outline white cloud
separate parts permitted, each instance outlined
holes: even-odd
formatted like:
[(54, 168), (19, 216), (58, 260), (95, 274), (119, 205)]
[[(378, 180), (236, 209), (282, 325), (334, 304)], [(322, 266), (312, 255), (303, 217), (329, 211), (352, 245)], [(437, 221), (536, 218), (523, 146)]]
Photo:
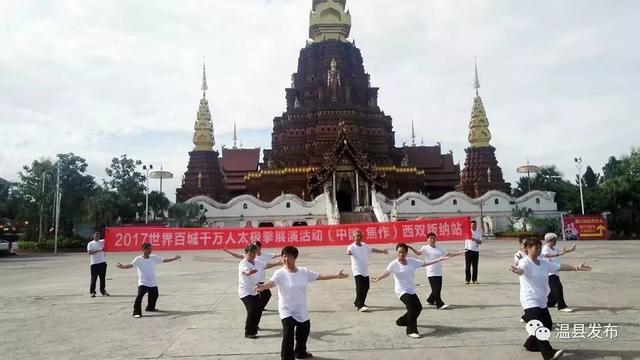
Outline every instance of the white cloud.
[[(37, 158), (70, 151), (87, 158), (91, 173), (100, 178), (111, 157), (124, 153), (146, 162), (161, 163), (177, 175), (164, 188), (171, 195), (187, 165), (192, 129), (200, 95), (200, 65), (203, 54), (207, 59), (210, 98), (218, 143), (229, 143), (233, 121), (237, 119), (245, 146), (269, 147), (272, 119), (284, 111), (284, 90), (297, 66), (297, 57), (307, 35), (310, 0), (160, 1), (0, 1), (0, 133), (4, 134), (0, 150), (0, 177), (14, 179), (21, 166)], [(514, 169), (528, 160), (535, 164), (556, 164), (567, 174), (575, 171), (571, 158), (579, 154), (598, 171), (609, 156), (627, 153), (640, 134), (640, 122), (632, 106), (640, 102), (635, 15), (640, 7), (635, 1), (539, 1), (533, 2), (493, 1), (349, 0), (353, 21), (352, 35), (363, 54), (366, 69), (372, 76), (372, 85), (380, 87), (380, 106), (394, 118), (397, 145), (408, 139), (412, 117), (417, 123), (418, 137), (431, 144), (441, 140), (444, 151), (453, 149), (456, 160), (463, 162), (472, 97), (473, 55), (478, 55), (483, 97), (500, 163), (509, 182), (518, 179)]]

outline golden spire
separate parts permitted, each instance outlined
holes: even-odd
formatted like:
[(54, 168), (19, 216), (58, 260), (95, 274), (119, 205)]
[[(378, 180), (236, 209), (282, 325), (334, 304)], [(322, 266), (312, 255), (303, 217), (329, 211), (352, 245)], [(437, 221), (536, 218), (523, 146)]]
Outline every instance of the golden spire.
[(201, 88), (203, 92), (203, 96), (200, 101), (199, 108), (197, 115), (197, 119), (194, 126), (195, 134), (194, 132), (193, 142), (195, 146), (193, 151), (212, 151), (215, 144), (211, 115), (207, 99), (206, 98), (206, 92), (208, 89), (206, 78), (206, 68), (203, 60), (203, 75)]
[(346, 0), (313, 0), (310, 16), (309, 36), (313, 41), (318, 42), (326, 40), (333, 40), (346, 41), (349, 35), (351, 27), (351, 16), (349, 11), (345, 11)]
[(490, 147), (491, 133), (489, 129), (489, 123), (479, 92), (480, 85), (477, 66), (477, 61), (475, 61), (475, 78), (474, 85), (475, 93), (474, 102), (471, 115), (471, 119), (469, 125), (469, 129), (470, 129), (468, 138), (469, 142), (473, 148)]

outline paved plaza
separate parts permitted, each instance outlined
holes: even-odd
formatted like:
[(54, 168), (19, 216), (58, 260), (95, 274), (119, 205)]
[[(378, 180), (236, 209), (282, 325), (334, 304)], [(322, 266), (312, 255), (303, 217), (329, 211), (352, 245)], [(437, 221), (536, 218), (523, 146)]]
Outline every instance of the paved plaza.
[[(109, 253), (107, 276), (109, 297), (89, 298), (89, 257), (82, 253), (69, 253), (58, 255), (24, 255), (0, 260), (0, 359), (279, 359), (281, 325), (277, 312), (277, 296), (273, 297), (262, 319), (259, 340), (243, 338), (245, 310), (237, 294), (237, 261), (221, 251), (180, 253), (182, 261), (158, 265), (159, 297), (158, 307), (161, 311), (136, 319), (131, 316), (137, 278), (135, 269), (121, 270), (114, 267), (117, 262), (130, 262), (136, 253)], [(410, 339), (393, 321), (405, 311), (403, 305), (394, 295), (392, 277), (371, 286), (367, 302), (372, 312), (359, 314), (352, 306), (355, 294), (353, 278), (312, 283), (309, 289), (311, 332), (308, 347), (317, 359), (542, 359), (539, 354), (525, 352), (521, 346), (527, 334), (518, 319), (522, 313), (518, 298), (518, 277), (507, 270), (516, 249), (516, 242), (495, 240), (482, 245), (479, 285), (464, 285), (464, 257), (453, 258), (445, 263), (443, 298), (453, 309), (440, 311), (426, 305), (419, 319), (420, 339)], [(584, 260), (594, 268), (591, 273), (561, 273), (568, 304), (577, 312), (568, 314), (551, 311), (555, 324), (568, 324), (567, 339), (556, 339), (557, 331), (552, 336), (552, 346), (568, 350), (563, 359), (640, 359), (640, 241), (613, 241), (609, 242), (579, 242), (577, 251), (566, 256), (564, 262), (574, 265)], [(350, 271), (350, 263), (344, 247), (302, 248), (297, 264), (322, 272)], [(392, 255), (372, 254), (370, 268), (372, 274), (376, 275), (384, 270)], [(420, 298), (424, 302), (429, 289), (426, 277), (421, 270), (416, 277)], [(461, 241), (440, 244), (449, 251), (461, 248)], [(617, 334), (603, 330), (608, 323), (616, 326)], [(580, 324), (585, 324), (584, 338), (580, 338)]]

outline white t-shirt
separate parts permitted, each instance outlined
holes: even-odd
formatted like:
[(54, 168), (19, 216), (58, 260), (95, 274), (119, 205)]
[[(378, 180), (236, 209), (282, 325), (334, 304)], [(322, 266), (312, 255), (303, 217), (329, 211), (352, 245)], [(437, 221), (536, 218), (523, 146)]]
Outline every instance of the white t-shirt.
[[(97, 241), (95, 240), (90, 241), (87, 245), (87, 252), (91, 251), (102, 250), (104, 249), (105, 244), (105, 240), (103, 239)], [(91, 257), (91, 265), (98, 264), (106, 262), (106, 256), (103, 250), (95, 253), (90, 255)]]
[(519, 261), (518, 267), (524, 271), (523, 275), (519, 276), (520, 286), (520, 299), (523, 309), (534, 308), (547, 308), (547, 297), (550, 290), (548, 280), (548, 273), (559, 271), (560, 265), (544, 259), (539, 259), (540, 265), (537, 265), (527, 256)]
[[(546, 258), (545, 255), (556, 255), (561, 252), (556, 248), (553, 248), (547, 245), (544, 245), (541, 252), (541, 257), (553, 263), (558, 265), (558, 268), (561, 264), (561, 261), (559, 256), (555, 256), (551, 258)], [(556, 272), (549, 273), (548, 275), (559, 275), (559, 271), (554, 271)]]
[(523, 250), (518, 250), (518, 252), (516, 252), (514, 256), (514, 260), (513, 265), (516, 266), (518, 265), (519, 261), (525, 257), (527, 257), (527, 254), (522, 251)]
[(351, 266), (353, 276), (359, 275), (367, 277), (369, 276), (368, 267), (369, 254), (373, 251), (371, 247), (362, 241), (360, 247), (354, 243), (348, 246), (347, 250), (351, 252)]
[[(447, 251), (438, 246), (432, 247), (429, 245), (425, 245), (419, 250), (422, 254), (427, 262), (435, 260), (447, 254)], [(427, 277), (438, 276), (443, 276), (443, 270), (442, 262), (437, 263), (426, 267)]]
[(141, 255), (136, 257), (131, 263), (137, 268), (138, 278), (138, 286), (143, 285), (149, 287), (156, 287), (157, 283), (155, 275), (155, 266), (160, 263), (164, 262), (164, 259), (152, 253), (147, 260)]
[(306, 322), (309, 318), (307, 300), (307, 285), (318, 278), (320, 274), (303, 267), (297, 267), (297, 272), (293, 273), (284, 268), (279, 269), (273, 273), (271, 280), (278, 288), (278, 309), (281, 320), (292, 316), (297, 322)]
[[(465, 248), (466, 250), (479, 251), (479, 244), (476, 242), (470, 239), (469, 239), (465, 241)], [(479, 228), (475, 229), (477, 230), (472, 230), (472, 238), (482, 240), (483, 234), (482, 230)]]
[(395, 287), (394, 287), (396, 295), (399, 299), (404, 294), (416, 294), (414, 280), (415, 270), (421, 268), (424, 262), (414, 258), (407, 257), (407, 265), (403, 265), (396, 259), (389, 264), (386, 270), (394, 276), (395, 283)]
[[(258, 260), (264, 263), (265, 267), (268, 263), (272, 261), (273, 259), (274, 254), (271, 253), (261, 252), (261, 255), (257, 256), (256, 255), (256, 260)], [(262, 283), (266, 281), (266, 275), (265, 268), (262, 268), (258, 269), (257, 277), (258, 281)]]
[[(257, 291), (253, 290), (259, 281), (260, 283), (259, 276), (261, 273), (263, 277), (266, 264), (256, 258), (253, 265), (247, 259), (243, 259), (239, 264), (238, 269), (238, 289), (239, 297), (243, 298), (249, 295), (257, 295)], [(258, 272), (248, 276), (242, 273), (244, 272), (248, 272), (253, 269), (257, 270)]]

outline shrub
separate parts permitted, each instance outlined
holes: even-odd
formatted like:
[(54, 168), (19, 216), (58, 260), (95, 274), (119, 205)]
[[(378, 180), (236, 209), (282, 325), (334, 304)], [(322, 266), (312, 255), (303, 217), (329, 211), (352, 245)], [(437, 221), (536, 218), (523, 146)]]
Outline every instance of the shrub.
[(496, 236), (501, 237), (507, 237), (526, 238), (538, 238), (543, 236), (543, 235), (537, 232), (527, 231), (521, 231), (507, 230), (509, 231), (500, 232), (496, 234)]

